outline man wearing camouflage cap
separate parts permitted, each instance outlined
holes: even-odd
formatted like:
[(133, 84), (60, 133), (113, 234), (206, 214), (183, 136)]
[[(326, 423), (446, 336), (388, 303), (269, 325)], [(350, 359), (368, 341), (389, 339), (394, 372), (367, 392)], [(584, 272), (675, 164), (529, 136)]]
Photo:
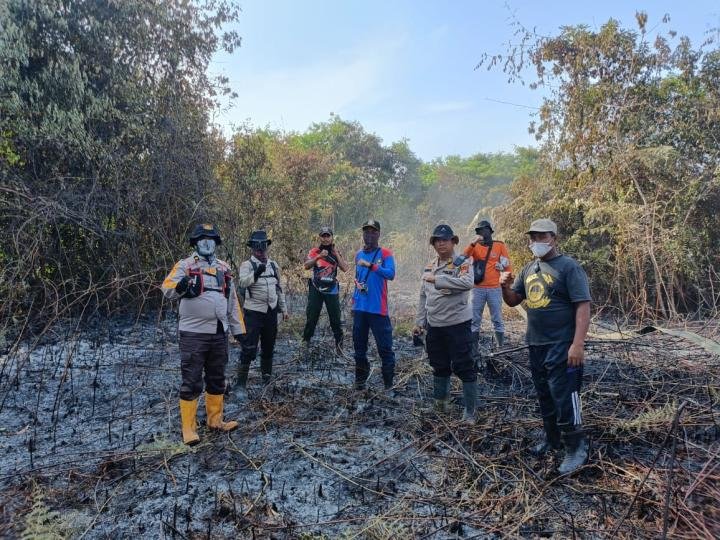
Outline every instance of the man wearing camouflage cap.
[(587, 276), (577, 261), (558, 252), (557, 242), (557, 225), (549, 219), (534, 220), (528, 231), (529, 247), (535, 258), (523, 268), (516, 280), (511, 272), (503, 272), (500, 280), (504, 300), (511, 308), (525, 301), (528, 325), (526, 339), (528, 345), (532, 378), (538, 397), (546, 439), (531, 450), (536, 456), (564, 446), (566, 453), (558, 472), (565, 474), (577, 471), (586, 461), (589, 453), (583, 430), (580, 395), (584, 358), (584, 346), (589, 326), (591, 298)]

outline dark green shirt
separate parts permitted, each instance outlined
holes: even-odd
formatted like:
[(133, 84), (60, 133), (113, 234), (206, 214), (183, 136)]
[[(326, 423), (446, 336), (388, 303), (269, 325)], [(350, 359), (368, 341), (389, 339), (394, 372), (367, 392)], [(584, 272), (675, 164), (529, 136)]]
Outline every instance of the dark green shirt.
[(578, 262), (566, 255), (559, 255), (547, 261), (536, 259), (526, 265), (516, 279), (511, 288), (524, 298), (528, 317), (526, 341), (529, 345), (541, 345), (555, 343), (572, 342), (575, 331), (575, 309), (573, 304), (591, 300), (587, 275)]

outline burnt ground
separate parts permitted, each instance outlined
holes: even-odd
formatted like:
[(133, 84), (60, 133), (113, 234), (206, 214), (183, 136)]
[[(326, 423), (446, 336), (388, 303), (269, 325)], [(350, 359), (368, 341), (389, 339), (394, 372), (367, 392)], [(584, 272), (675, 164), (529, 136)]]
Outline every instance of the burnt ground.
[[(596, 342), (589, 345), (584, 390), (584, 416), (591, 442), (591, 461), (579, 474), (566, 479), (553, 472), (562, 455), (536, 459), (527, 450), (541, 432), (524, 350), (511, 350), (521, 345), (522, 322), (511, 322), (509, 352), (495, 357), (495, 371), (487, 370), (479, 380), (481, 398), (477, 426), (460, 426), (460, 381), (453, 380), (453, 410), (440, 415), (429, 409), (432, 376), (422, 352), (406, 336), (397, 339), (398, 371), (396, 397), (383, 396), (377, 360), (368, 392), (352, 391), (352, 359), (333, 356), (327, 331), (321, 334), (307, 358), (300, 358), (292, 323), (278, 342), (274, 383), (262, 387), (256, 363), (251, 374), (249, 403), (239, 403), (231, 392), (226, 401), (226, 419), (239, 419), (241, 428), (227, 435), (200, 430), (202, 443), (190, 449), (180, 441), (177, 393), (179, 379), (176, 321), (156, 316), (141, 321), (108, 320), (80, 330), (66, 327), (41, 343), (26, 343), (0, 358), (0, 536), (99, 538), (480, 538), (519, 537), (649, 538), (660, 536), (665, 526), (672, 537), (691, 538), (720, 536), (720, 388), (720, 361), (693, 345), (671, 337), (652, 334), (620, 343)], [(230, 375), (236, 368), (239, 349), (231, 344)], [(676, 429), (670, 429), (678, 409), (682, 409)], [(201, 401), (200, 422), (206, 418)]]

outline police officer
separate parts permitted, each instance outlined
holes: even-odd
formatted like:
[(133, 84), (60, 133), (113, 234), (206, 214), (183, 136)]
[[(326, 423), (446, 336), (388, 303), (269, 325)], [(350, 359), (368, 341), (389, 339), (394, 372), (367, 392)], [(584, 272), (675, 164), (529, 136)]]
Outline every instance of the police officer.
[(532, 377), (537, 393), (546, 439), (531, 450), (537, 456), (565, 445), (566, 454), (558, 472), (565, 474), (575, 471), (586, 462), (588, 455), (587, 444), (582, 427), (582, 412), (579, 392), (582, 380), (585, 341), (589, 327), (591, 299), (587, 275), (577, 261), (559, 252), (557, 242), (557, 225), (549, 219), (534, 220), (528, 230), (529, 248), (536, 259), (526, 265), (513, 283), (513, 275), (507, 271), (502, 274), (500, 280), (504, 300), (511, 307), (525, 301), (528, 325), (526, 333)]
[(474, 423), (477, 394), (476, 373), (471, 353), (471, 330), (472, 312), (468, 294), (473, 287), (472, 259), (465, 256), (457, 257), (454, 248), (460, 241), (448, 224), (436, 226), (430, 239), (437, 255), (425, 268), (423, 272), (416, 323), (413, 333), (418, 336), (426, 331), (426, 349), (434, 376), (434, 389), (433, 394), (436, 408), (445, 411), (450, 393), (450, 377), (453, 372), (460, 378), (463, 384), (464, 409), (462, 421), (466, 423)]
[(246, 245), (251, 249), (252, 256), (241, 264), (238, 273), (238, 285), (244, 298), (243, 307), (247, 331), (241, 342), (242, 349), (238, 377), (238, 399), (246, 399), (246, 387), (250, 365), (257, 355), (258, 343), (261, 347), (261, 358), (260, 365), (263, 383), (267, 384), (271, 379), (274, 351), (278, 328), (278, 313), (282, 313), (283, 320), (287, 320), (289, 316), (285, 296), (281, 286), (280, 268), (277, 263), (269, 258), (268, 251), (272, 241), (264, 230), (255, 230), (251, 235)]
[(246, 331), (229, 265), (215, 256), (216, 247), (222, 243), (221, 237), (212, 224), (198, 224), (189, 237), (190, 245), (196, 249), (190, 256), (177, 262), (161, 286), (164, 296), (170, 299), (180, 299), (179, 314), (179, 343), (181, 358), (180, 410), (183, 441), (187, 444), (196, 444), (199, 440), (196, 417), (199, 396), (203, 388), (203, 370), (206, 390), (205, 400), (208, 427), (225, 431), (235, 429), (239, 424), (235, 421), (223, 422), (223, 406), (225, 387), (225, 369), (228, 359), (228, 329), (238, 339)]

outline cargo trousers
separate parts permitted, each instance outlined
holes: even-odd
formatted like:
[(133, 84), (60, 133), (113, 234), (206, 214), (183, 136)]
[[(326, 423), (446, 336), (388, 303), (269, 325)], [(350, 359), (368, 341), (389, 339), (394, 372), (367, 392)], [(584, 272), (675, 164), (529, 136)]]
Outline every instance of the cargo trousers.
[(198, 398), (203, 390), (203, 374), (204, 372), (205, 391), (209, 394), (223, 394), (225, 390), (225, 369), (228, 362), (228, 338), (222, 323), (218, 322), (217, 332), (214, 334), (179, 331), (179, 344), (181, 359), (181, 374), (182, 380), (179, 393), (181, 399), (190, 401)]

